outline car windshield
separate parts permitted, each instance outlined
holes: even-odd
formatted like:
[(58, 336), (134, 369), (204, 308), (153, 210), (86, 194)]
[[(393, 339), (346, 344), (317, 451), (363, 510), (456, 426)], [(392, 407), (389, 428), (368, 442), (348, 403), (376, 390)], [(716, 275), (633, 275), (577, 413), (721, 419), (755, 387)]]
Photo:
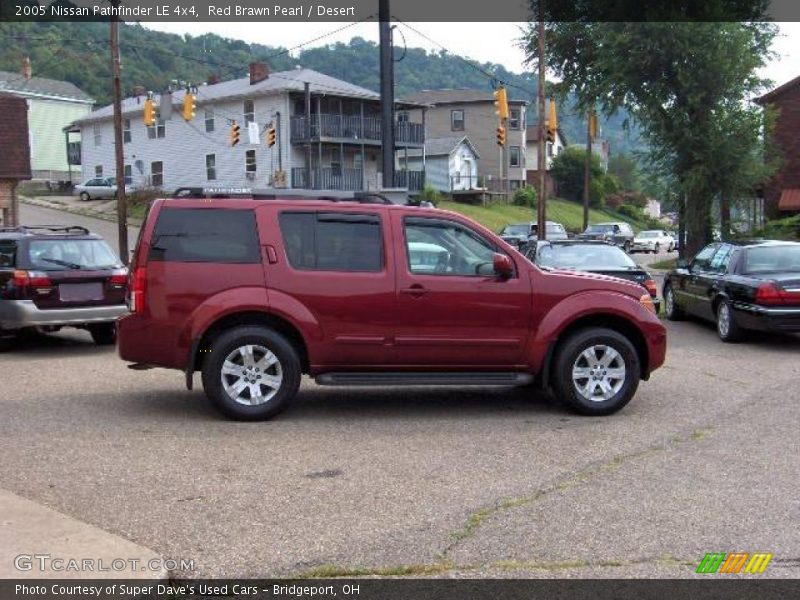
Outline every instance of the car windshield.
[(528, 235), (530, 232), (530, 226), (527, 224), (516, 224), (505, 226), (500, 235)]
[(55, 239), (53, 240), (32, 240), (29, 245), (28, 253), (30, 262), (33, 268), (43, 270), (84, 269), (109, 269), (122, 267), (120, 261), (105, 241), (86, 239), (79, 240), (65, 239)]
[(643, 238), (655, 238), (660, 237), (660, 235), (658, 231), (643, 231), (639, 233), (638, 237)]
[(547, 223), (546, 226), (546, 233), (565, 233), (565, 230), (563, 226), (557, 223)]
[(586, 229), (586, 233), (591, 233), (589, 234), (598, 233), (606, 233), (614, 231), (614, 226), (607, 224), (599, 224), (597, 225), (591, 225)]
[(766, 246), (750, 248), (745, 251), (744, 272), (748, 274), (755, 274), (775, 272), (800, 272), (800, 244), (796, 245), (786, 245)]
[(600, 244), (555, 244), (542, 246), (537, 254), (536, 262), (541, 266), (563, 269), (588, 270), (603, 270), (620, 269), (625, 270), (635, 268), (636, 264), (624, 251), (615, 246)]
[(116, 185), (116, 181), (115, 177), (108, 177), (106, 181), (111, 185)]

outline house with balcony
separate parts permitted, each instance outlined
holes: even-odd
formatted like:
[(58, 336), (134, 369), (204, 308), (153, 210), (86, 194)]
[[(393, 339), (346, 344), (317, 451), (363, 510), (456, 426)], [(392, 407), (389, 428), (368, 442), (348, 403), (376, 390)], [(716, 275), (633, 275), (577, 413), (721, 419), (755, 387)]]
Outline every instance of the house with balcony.
[[(185, 90), (154, 95), (157, 121), (149, 127), (143, 122), (144, 93), (123, 100), (123, 149), (126, 181), (135, 187), (155, 187), (170, 191), (183, 187), (286, 187), (325, 190), (374, 190), (390, 187), (405, 187), (412, 191), (421, 190), (424, 183), (423, 170), (398, 171), (393, 182), (384, 182), (380, 173), (382, 133), (379, 93), (309, 69), (298, 69), (271, 73), (263, 63), (251, 63), (249, 77), (197, 86), (195, 118), (185, 122), (181, 112)], [(84, 178), (116, 176), (114, 155), (113, 108), (108, 105), (73, 123), (83, 138), (81, 159)], [(424, 128), (422, 122), (406, 121), (395, 125), (396, 152), (423, 148)], [(271, 126), (276, 128), (276, 143), (271, 147), (267, 144), (266, 133)], [(231, 144), (233, 122), (240, 127), (239, 144)]]

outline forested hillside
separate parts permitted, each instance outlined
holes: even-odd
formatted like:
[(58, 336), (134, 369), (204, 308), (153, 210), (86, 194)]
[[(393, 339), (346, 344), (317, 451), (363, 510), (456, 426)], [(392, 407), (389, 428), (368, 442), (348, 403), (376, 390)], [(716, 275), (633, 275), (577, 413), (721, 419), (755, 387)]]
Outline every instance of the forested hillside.
[[(275, 72), (301, 65), (377, 91), (379, 80), (379, 52), (376, 44), (357, 37), (345, 43), (301, 49), (291, 54), (287, 49), (223, 38), (210, 34), (200, 36), (178, 35), (153, 31), (137, 24), (122, 24), (120, 37), (123, 62), (123, 90), (129, 94), (136, 85), (153, 90), (164, 89), (173, 79), (199, 83), (214, 75), (223, 80), (246, 76), (249, 61), (266, 61)], [(100, 106), (109, 103), (111, 92), (108, 35), (108, 24), (103, 22), (13, 23), (0, 23), (0, 70), (19, 71), (24, 56), (30, 57), (34, 75), (70, 81), (92, 96)], [(423, 89), (460, 88), (491, 89), (491, 80), (481, 71), (490, 73), (508, 84), (511, 97), (529, 100), (535, 98), (536, 84), (532, 73), (512, 73), (501, 65), (475, 62), (476, 69), (463, 59), (443, 51), (429, 52), (424, 49), (397, 47), (396, 52), (395, 78), (397, 98)], [(603, 135), (612, 142), (612, 152), (626, 152), (638, 144), (636, 134), (625, 131), (622, 126), (626, 115), (617, 115), (604, 124)], [(570, 112), (569, 107), (561, 107), (560, 122), (571, 144), (585, 141), (585, 126), (583, 120)], [(264, 25), (266, 39), (269, 25)]]

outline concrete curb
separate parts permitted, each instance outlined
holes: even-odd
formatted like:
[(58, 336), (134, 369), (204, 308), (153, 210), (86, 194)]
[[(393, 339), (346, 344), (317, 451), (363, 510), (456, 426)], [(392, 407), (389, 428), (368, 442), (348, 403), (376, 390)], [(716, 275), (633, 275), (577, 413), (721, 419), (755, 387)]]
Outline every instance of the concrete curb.
[(0, 488), (0, 539), (4, 540), (0, 547), (0, 579), (165, 579), (167, 575), (162, 558), (153, 551), (92, 525), (83, 522)]
[[(34, 198), (19, 196), (20, 203), (66, 212), (72, 214), (94, 218), (111, 222), (117, 222), (116, 216), (105, 213), (94, 211), (87, 209), (78, 209), (73, 207), (55, 203), (39, 198)], [(128, 217), (128, 226), (141, 227), (141, 220), (134, 217)]]

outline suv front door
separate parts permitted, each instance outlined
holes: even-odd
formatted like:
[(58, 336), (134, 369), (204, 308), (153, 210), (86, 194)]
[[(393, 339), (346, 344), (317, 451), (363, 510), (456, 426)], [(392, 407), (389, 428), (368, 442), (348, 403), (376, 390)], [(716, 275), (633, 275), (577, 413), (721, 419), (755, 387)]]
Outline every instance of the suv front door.
[(395, 317), (395, 363), (417, 368), (466, 367), (475, 365), (498, 369), (521, 365), (530, 327), (532, 297), (528, 272), (518, 268), (511, 278), (505, 279), (494, 276), (491, 267), (494, 252), (503, 252), (482, 235), (457, 221), (433, 217), (419, 216), (419, 212), (392, 211), (393, 234), (396, 242), (395, 263), (397, 287), (397, 309)]

